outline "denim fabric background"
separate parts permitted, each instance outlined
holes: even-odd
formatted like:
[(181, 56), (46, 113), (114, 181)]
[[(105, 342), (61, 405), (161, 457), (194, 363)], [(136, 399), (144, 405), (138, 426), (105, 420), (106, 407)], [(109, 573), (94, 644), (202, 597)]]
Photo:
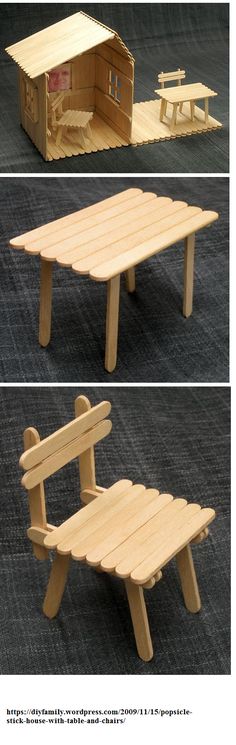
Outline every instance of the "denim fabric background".
[[(228, 3), (139, 3), (92, 3), (88, 4), (70, 3), (42, 3), (12, 4), (2, 3), (0, 9), (0, 172), (97, 172), (123, 173), (136, 172), (228, 172)], [(210, 101), (210, 113), (223, 124), (223, 130), (136, 147), (123, 148), (46, 163), (20, 126), (18, 107), (18, 82), (17, 66), (4, 51), (6, 47), (66, 17), (80, 9), (117, 31), (135, 57), (135, 102), (155, 99), (155, 93), (157, 73), (163, 70), (174, 70), (179, 67), (186, 70), (187, 82), (203, 82), (219, 95)]]
[[(0, 381), (56, 382), (132, 381), (137, 382), (228, 382), (228, 178), (136, 178), (22, 178), (0, 178), (0, 245), (1, 251), (0, 348)], [(187, 321), (182, 314), (183, 270), (183, 241), (136, 267), (137, 292), (128, 296), (122, 281), (120, 312), (118, 358), (116, 370), (111, 375), (104, 370), (106, 283), (98, 283), (55, 265), (54, 276), (52, 335), (50, 345), (45, 349), (39, 347), (38, 340), (39, 259), (9, 248), (9, 239), (34, 227), (93, 203), (129, 187), (134, 186), (220, 212), (220, 219), (196, 235), (196, 247), (193, 315)]]
[[(1, 389), (2, 456), (0, 468), (1, 498), (0, 502), (2, 558), (0, 566), (1, 582), (1, 672), (5, 674), (212, 674), (229, 674), (230, 597), (229, 592), (230, 557), (229, 506), (229, 472), (230, 434), (229, 427), (230, 393), (229, 388), (93, 388), (13, 388)], [(202, 611), (195, 615), (189, 614), (183, 603), (174, 560), (163, 571), (163, 579), (154, 589), (146, 592), (146, 597), (155, 657), (150, 663), (144, 663), (137, 656), (123, 583), (112, 577), (98, 573), (78, 562), (71, 562), (69, 580), (58, 616), (52, 622), (43, 616), (42, 605), (49, 572), (49, 562), (39, 562), (33, 556), (25, 531), (29, 523), (26, 491), (21, 487), (18, 460), (22, 450), (22, 432), (26, 426), (35, 426), (43, 438), (73, 418), (73, 401), (81, 393), (88, 395), (94, 404), (104, 399), (112, 401), (112, 433), (96, 447), (97, 483), (107, 487), (120, 478), (129, 477), (135, 482), (145, 484), (215, 509), (218, 516), (210, 527), (209, 538), (193, 550), (202, 602)], [(46, 482), (48, 521), (58, 525), (78, 509), (79, 481), (77, 467), (75, 460)]]

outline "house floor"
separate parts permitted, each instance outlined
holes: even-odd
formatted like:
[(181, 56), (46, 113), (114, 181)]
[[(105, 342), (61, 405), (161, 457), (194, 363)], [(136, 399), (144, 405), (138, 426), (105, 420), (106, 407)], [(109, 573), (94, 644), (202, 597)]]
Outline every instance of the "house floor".
[(152, 100), (144, 102), (133, 104), (133, 122), (131, 143), (129, 144), (95, 113), (90, 126), (92, 135), (90, 139), (86, 138), (86, 146), (78, 144), (78, 131), (69, 129), (69, 136), (64, 137), (59, 146), (55, 143), (56, 135), (54, 132), (48, 140), (48, 160), (57, 160), (74, 155), (81, 155), (88, 153), (124, 146), (135, 146), (148, 143), (194, 134), (221, 128), (222, 124), (211, 116), (209, 116), (207, 125), (205, 122), (205, 114), (203, 110), (196, 106), (194, 121), (191, 121), (190, 116), (189, 103), (184, 103), (181, 115), (178, 110), (176, 126), (174, 131), (170, 131), (170, 123), (172, 112), (172, 106), (168, 104), (164, 121), (160, 123), (160, 100)]

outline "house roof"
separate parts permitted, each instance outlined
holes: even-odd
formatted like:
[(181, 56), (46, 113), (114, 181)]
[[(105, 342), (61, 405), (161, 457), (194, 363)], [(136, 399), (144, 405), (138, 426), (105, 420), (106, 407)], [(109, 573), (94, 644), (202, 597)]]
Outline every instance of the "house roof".
[(6, 51), (30, 78), (34, 78), (73, 58), (86, 52), (104, 42), (114, 41), (121, 51), (132, 60), (133, 58), (131, 54), (116, 32), (110, 29), (99, 22), (91, 18), (81, 11), (74, 14), (6, 48)]

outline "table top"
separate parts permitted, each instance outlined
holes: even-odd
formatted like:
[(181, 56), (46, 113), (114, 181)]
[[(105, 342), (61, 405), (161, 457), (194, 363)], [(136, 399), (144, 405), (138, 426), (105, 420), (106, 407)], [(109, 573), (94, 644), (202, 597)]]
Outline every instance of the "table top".
[(218, 218), (218, 212), (203, 210), (197, 206), (190, 206), (184, 201), (174, 200), (166, 196), (159, 196), (151, 192), (145, 192), (138, 188), (130, 188), (104, 200), (16, 237), (10, 240), (10, 247), (23, 250), (30, 255), (39, 255), (47, 261), (55, 261), (62, 266), (69, 267), (80, 274), (86, 274), (98, 281), (106, 281), (202, 228), (210, 224)]
[(197, 504), (188, 504), (185, 499), (175, 499), (169, 494), (161, 494), (155, 489), (147, 489), (142, 484), (134, 485), (128, 480), (121, 480), (112, 486), (53, 531), (45, 538), (44, 543), (47, 548), (56, 548), (60, 554), (71, 554), (75, 560), (86, 561), (89, 565), (101, 567), (104, 571), (113, 572), (120, 578), (128, 578), (137, 584), (143, 584), (153, 577), (173, 556), (193, 539), (215, 518), (214, 509), (202, 508)]
[(61, 126), (76, 127), (80, 127), (84, 128), (87, 126), (88, 122), (92, 120), (93, 116), (93, 112), (90, 112), (74, 110), (69, 109), (65, 111), (57, 122), (57, 125)]
[(200, 83), (194, 83), (196, 84), (177, 85), (162, 89), (161, 88), (154, 91), (162, 98), (166, 100), (170, 103), (183, 102), (192, 100), (196, 100), (210, 97), (219, 95), (206, 86)]

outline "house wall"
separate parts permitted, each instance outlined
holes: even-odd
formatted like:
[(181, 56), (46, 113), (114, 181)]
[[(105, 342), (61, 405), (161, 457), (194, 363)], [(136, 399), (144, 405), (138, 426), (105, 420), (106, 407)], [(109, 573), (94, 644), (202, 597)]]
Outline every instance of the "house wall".
[[(134, 63), (127, 57), (113, 49), (110, 42), (99, 45), (96, 49), (95, 74), (95, 103), (98, 114), (112, 127), (129, 141), (131, 136), (132, 120), (133, 94), (134, 68)], [(109, 76), (109, 70), (112, 70), (119, 78), (121, 86), (120, 89), (120, 103), (116, 102), (109, 94), (108, 90)]]
[[(47, 106), (46, 83), (46, 75), (42, 75), (32, 80), (21, 70), (19, 70), (20, 107), (20, 118), (22, 126), (45, 159), (47, 158)], [(34, 93), (35, 102), (34, 109), (34, 117), (27, 112), (25, 92), (25, 88), (26, 82)]]
[(95, 107), (95, 53), (85, 53), (71, 61), (72, 71), (72, 91), (65, 94), (65, 100), (63, 106), (64, 109), (70, 108), (73, 109), (80, 109), (88, 111), (93, 111)]

